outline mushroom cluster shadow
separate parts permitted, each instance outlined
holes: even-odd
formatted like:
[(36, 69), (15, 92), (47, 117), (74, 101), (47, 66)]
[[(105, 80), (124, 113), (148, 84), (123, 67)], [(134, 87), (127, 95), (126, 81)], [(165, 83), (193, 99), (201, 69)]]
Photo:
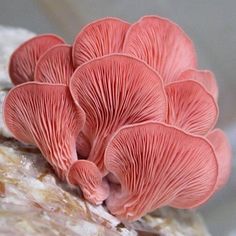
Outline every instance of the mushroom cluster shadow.
[(205, 202), (217, 191), (227, 183), (231, 168), (231, 147), (223, 131), (215, 127), (219, 115), (218, 102), (218, 89), (216, 79), (211, 71), (199, 69), (197, 65), (197, 57), (193, 42), (180, 27), (170, 20), (156, 16), (145, 16), (134, 23), (129, 23), (117, 18), (109, 17), (95, 21), (87, 25), (78, 33), (72, 45), (67, 44), (61, 37), (51, 34), (46, 34), (35, 36), (18, 47), (11, 56), (9, 66), (9, 75), (14, 86), (8, 94), (4, 102), (3, 112), (6, 125), (14, 137), (21, 142), (37, 146), (60, 179), (81, 190), (85, 199), (91, 203), (96, 205), (105, 203), (109, 211), (123, 221), (135, 221), (147, 213), (164, 206), (187, 209), (197, 207)]

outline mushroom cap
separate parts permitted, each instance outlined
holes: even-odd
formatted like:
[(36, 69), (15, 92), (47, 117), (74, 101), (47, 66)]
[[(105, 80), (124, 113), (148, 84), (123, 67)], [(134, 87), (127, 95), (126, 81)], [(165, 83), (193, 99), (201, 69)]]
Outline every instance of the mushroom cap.
[(217, 159), (219, 168), (219, 172), (217, 182), (217, 189), (219, 189), (224, 185), (226, 184), (229, 178), (231, 170), (232, 162), (232, 152), (231, 147), (227, 138), (223, 131), (219, 129), (216, 129), (207, 134), (207, 138), (213, 146), (215, 150), (215, 152)]
[(218, 106), (213, 96), (205, 90), (205, 89), (201, 84), (196, 81), (192, 80), (187, 80), (183, 81), (178, 81), (168, 84), (165, 88), (168, 100), (168, 113), (166, 123), (174, 125), (191, 133), (195, 134), (204, 135), (215, 126), (218, 118)]
[(191, 135), (175, 127), (161, 123), (153, 122), (145, 122), (143, 123), (125, 126), (118, 130), (108, 143), (105, 153), (104, 159), (107, 170), (112, 173), (121, 184), (121, 189), (111, 189), (111, 193), (106, 202), (107, 206), (111, 213), (123, 220), (132, 221), (157, 208), (169, 205), (178, 208), (193, 208), (205, 202), (214, 192), (217, 179), (218, 169), (217, 162), (213, 148), (209, 142), (203, 137)]
[(124, 38), (127, 31), (129, 27), (129, 23), (126, 22), (118, 18), (109, 17), (97, 20), (85, 26), (76, 37), (73, 46), (73, 51), (72, 56), (73, 58), (74, 66), (77, 67), (86, 62), (92, 59), (109, 54), (114, 53), (118, 53), (122, 51)]
[(15, 50), (10, 59), (9, 66), (9, 74), (13, 84), (17, 85), (23, 83), (34, 80), (34, 72), (36, 64), (41, 55), (46, 51), (53, 46), (57, 44), (63, 44), (64, 40), (60, 37), (56, 35), (52, 34), (44, 34), (33, 37), (22, 44)]
[(179, 26), (167, 19), (156, 16), (144, 16), (138, 21), (130, 26), (129, 30), (127, 32), (126, 37), (124, 43), (123, 52), (124, 52), (143, 60), (160, 73), (164, 81), (164, 83), (168, 83), (177, 80), (181, 72), (189, 68), (195, 68), (197, 63), (196, 54), (193, 43), (190, 39)]
[(41, 56), (36, 65), (35, 72), (35, 81), (51, 83), (62, 84), (69, 85), (69, 83), (72, 73), (73, 75), (74, 70), (71, 53), (72, 53), (72, 47), (69, 45), (64, 44), (60, 44), (53, 47), (49, 49)]
[(75, 185), (80, 187), (86, 200), (87, 200), (91, 203), (97, 205), (102, 203), (108, 197), (109, 193), (109, 187), (108, 183), (104, 180), (102, 178), (102, 174), (94, 163), (87, 160), (77, 160), (77, 161), (73, 163), (68, 172), (67, 179), (68, 183)]
[(88, 159), (94, 162), (103, 173), (105, 173), (103, 159), (104, 151), (107, 143), (111, 135), (120, 127), (124, 125), (141, 122), (149, 120), (164, 121), (166, 114), (166, 110), (167, 106), (165, 93), (160, 76), (145, 63), (132, 57), (120, 54), (114, 54), (107, 56), (101, 57), (88, 62), (77, 68), (71, 79), (70, 90), (75, 102), (82, 107), (86, 114), (86, 121), (83, 131), (87, 136), (91, 144), (91, 151)]
[(68, 86), (56, 84), (51, 84), (32, 82), (26, 82), (28, 83), (21, 84), (10, 90), (4, 102), (4, 117), (6, 125), (16, 139), (24, 143), (33, 144), (39, 148), (46, 159), (52, 166), (60, 177), (64, 180), (65, 173), (71, 164), (77, 159), (76, 150), (76, 139), (85, 122), (85, 116), (84, 112), (80, 107), (75, 105), (71, 96)]
[(206, 70), (204, 70), (189, 69), (181, 73), (180, 78), (179, 76), (178, 80), (194, 80), (198, 82), (204, 86), (205, 88), (215, 99), (216, 101), (218, 98), (218, 89), (217, 82), (216, 82), (214, 74), (210, 71)]

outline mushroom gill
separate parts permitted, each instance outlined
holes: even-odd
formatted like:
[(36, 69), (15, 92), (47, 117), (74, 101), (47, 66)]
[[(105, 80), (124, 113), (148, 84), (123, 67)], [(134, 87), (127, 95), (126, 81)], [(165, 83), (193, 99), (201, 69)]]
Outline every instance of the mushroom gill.
[(34, 37), (22, 44), (15, 50), (10, 59), (9, 66), (9, 74), (12, 81), (14, 85), (17, 85), (26, 82), (35, 80), (34, 79), (34, 72), (36, 64), (41, 55), (50, 48), (58, 44), (64, 44), (64, 40), (58, 36), (57, 35), (49, 34), (43, 34)]
[(197, 61), (196, 54), (193, 43), (190, 39), (179, 26), (172, 22), (167, 19), (156, 16), (144, 16), (138, 21), (131, 25), (127, 32), (126, 37), (124, 43), (123, 52), (143, 60), (160, 73), (162, 77), (165, 84), (177, 80), (181, 72), (189, 68), (196, 68)]
[(68, 183), (80, 187), (86, 200), (87, 200), (91, 203), (97, 205), (102, 203), (108, 197), (109, 193), (109, 186), (107, 182), (108, 181), (101, 179), (103, 178), (101, 173), (98, 168), (94, 163), (87, 160), (79, 160), (75, 162), (74, 162), (70, 168), (68, 172), (67, 179)]
[(223, 131), (219, 129), (216, 129), (207, 134), (207, 138), (213, 146), (215, 151), (219, 167), (219, 172), (217, 182), (217, 189), (219, 189), (224, 185), (225, 185), (229, 178), (231, 170), (232, 154), (231, 148), (228, 140), (226, 136)]
[(176, 126), (184, 130), (195, 134), (204, 135), (215, 126), (216, 122), (218, 118), (218, 106), (213, 96), (205, 90), (205, 89), (201, 84), (196, 81), (192, 80), (184, 80), (170, 83), (165, 88), (168, 100), (168, 113), (166, 123)]
[(71, 50), (72, 50), (70, 45), (63, 44), (61, 45), (57, 45), (49, 49), (41, 56), (36, 65), (35, 72), (35, 81), (51, 83), (62, 84), (69, 85), (70, 79), (74, 71), (74, 69), (72, 61)]
[(218, 169), (217, 162), (213, 148), (207, 140), (199, 136), (193, 136), (175, 127), (161, 123), (153, 122), (145, 122), (143, 123), (126, 126), (117, 131), (108, 144), (105, 153), (104, 159), (107, 170), (114, 175), (121, 185), (120, 189), (116, 187), (113, 189), (111, 184), (111, 193), (106, 202), (107, 206), (111, 213), (123, 220), (132, 221), (157, 208), (169, 205), (178, 208), (193, 208), (205, 202), (214, 192), (217, 179)]
[(76, 148), (75, 147), (77, 137), (84, 124), (85, 118), (84, 112), (80, 107), (75, 105), (72, 98), (68, 87), (64, 85), (48, 84), (33, 82), (29, 82), (17, 86), (10, 91), (5, 100), (4, 105), (4, 118), (7, 126), (15, 138), (24, 143), (36, 145), (41, 151), (44, 156), (54, 169), (60, 178), (64, 180), (67, 171), (73, 162), (77, 160)]
[(89, 24), (84, 27), (79, 33), (76, 37), (73, 46), (73, 50), (72, 54), (74, 66), (77, 67), (86, 62), (95, 58), (109, 54), (114, 53), (118, 53), (122, 51), (124, 39), (127, 31), (129, 27), (129, 23), (126, 22), (118, 18), (108, 17), (106, 18), (100, 19)]
[(86, 122), (83, 131), (87, 136), (91, 144), (91, 150), (88, 159), (96, 164), (102, 173), (106, 175), (106, 170), (104, 169), (103, 156), (108, 141), (114, 132), (123, 125), (136, 123), (151, 120), (164, 121), (166, 114), (166, 110), (167, 106), (165, 93), (160, 76), (146, 64), (134, 58), (125, 55), (117, 54), (106, 56), (88, 62), (77, 68), (71, 79), (70, 90), (75, 102), (82, 107), (86, 114)]

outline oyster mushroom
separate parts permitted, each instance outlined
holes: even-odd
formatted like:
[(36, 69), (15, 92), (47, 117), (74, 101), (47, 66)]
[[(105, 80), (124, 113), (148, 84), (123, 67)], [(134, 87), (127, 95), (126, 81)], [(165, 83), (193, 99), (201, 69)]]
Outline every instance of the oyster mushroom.
[(4, 118), (7, 126), (15, 138), (23, 143), (36, 145), (41, 151), (44, 156), (54, 169), (60, 178), (64, 180), (66, 173), (73, 162), (77, 160), (76, 147), (76, 139), (84, 124), (85, 118), (84, 112), (80, 107), (75, 105), (72, 98), (68, 87), (64, 85), (49, 84), (33, 82), (29, 82), (17, 86), (10, 91), (4, 102)]
[(69, 183), (76, 186), (80, 186), (81, 189), (86, 200), (87, 200), (93, 204), (102, 204), (103, 201), (108, 198), (109, 192), (109, 186), (107, 182), (108, 181), (102, 179), (102, 175), (97, 167), (94, 163), (87, 160), (79, 160), (75, 162), (74, 162), (70, 168), (68, 172), (67, 179), (68, 183)]
[(178, 80), (194, 80), (198, 82), (203, 85), (208, 92), (217, 100), (218, 96), (218, 88), (214, 75), (211, 71), (205, 70), (203, 70), (189, 69), (181, 73), (180, 78), (179, 76)]
[(217, 179), (218, 169), (217, 162), (213, 148), (207, 140), (199, 136), (193, 136), (175, 127), (161, 123), (153, 122), (146, 122), (122, 127), (111, 139), (107, 146), (104, 159), (107, 170), (113, 174), (120, 183), (120, 188), (111, 186), (111, 193), (106, 202), (107, 206), (111, 213), (123, 220), (128, 221), (133, 221), (139, 218), (145, 214), (158, 208), (168, 205), (178, 208), (192, 208), (198, 206), (206, 201), (214, 192)]
[(201, 84), (196, 81), (192, 80), (187, 80), (185, 81), (178, 81), (168, 84), (165, 88), (168, 100), (168, 113), (166, 123), (176, 126), (187, 131), (195, 134), (204, 135), (215, 126), (216, 122), (218, 118), (218, 106), (213, 96), (209, 93), (206, 90)]
[(231, 148), (228, 140), (226, 136), (223, 131), (219, 129), (216, 129), (207, 134), (207, 138), (213, 146), (215, 150), (216, 155), (219, 167), (219, 172), (217, 182), (217, 189), (221, 188), (224, 184), (225, 185), (229, 178), (231, 170), (231, 165), (232, 157)]
[(9, 66), (9, 74), (13, 84), (17, 85), (26, 82), (35, 80), (34, 79), (34, 72), (36, 64), (41, 55), (50, 48), (55, 45), (60, 44), (64, 44), (64, 40), (58, 36), (51, 34), (44, 34), (33, 37), (21, 45), (15, 50), (10, 59)]
[(73, 58), (74, 66), (77, 67), (89, 60), (102, 56), (113, 53), (118, 53), (122, 51), (124, 38), (128, 28), (130, 24), (118, 18), (107, 17), (107, 18), (100, 19), (91, 23), (84, 27), (78, 35), (77, 35), (73, 44), (73, 51), (72, 56)]
[(123, 48), (123, 52), (143, 60), (160, 73), (163, 79), (165, 84), (173, 81), (177, 80), (181, 72), (189, 68), (196, 68), (197, 60), (196, 54), (193, 43), (190, 39), (179, 26), (172, 22), (167, 19), (156, 16), (145, 16), (135, 23), (131, 25), (126, 35)]
[(82, 107), (86, 114), (86, 122), (83, 131), (87, 136), (91, 144), (91, 150), (88, 159), (96, 164), (102, 173), (106, 174), (103, 159), (104, 151), (108, 141), (113, 133), (119, 128), (124, 125), (151, 120), (164, 121), (166, 114), (166, 108), (167, 108), (165, 92), (159, 75), (146, 64), (134, 58), (125, 55), (113, 54), (114, 55), (105, 56), (88, 62), (77, 68), (71, 79), (70, 90), (75, 102)]
[(69, 85), (70, 78), (74, 71), (71, 54), (71, 46), (69, 45), (64, 44), (60, 45), (57, 45), (49, 49), (41, 56), (36, 65), (35, 72), (35, 81), (62, 84)]

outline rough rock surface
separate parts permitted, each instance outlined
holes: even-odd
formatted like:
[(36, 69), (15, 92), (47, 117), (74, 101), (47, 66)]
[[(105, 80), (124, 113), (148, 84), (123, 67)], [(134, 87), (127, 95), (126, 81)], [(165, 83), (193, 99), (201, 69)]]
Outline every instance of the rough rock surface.
[(1, 56), (0, 60), (0, 159), (0, 236), (10, 236), (14, 235), (21, 236), (41, 235), (46, 236), (62, 235), (79, 236), (106, 235), (110, 236), (117, 235), (143, 235), (151, 236), (158, 235), (169, 236), (173, 235), (180, 236), (205, 236), (209, 235), (199, 215), (193, 211), (181, 210), (177, 210), (170, 208), (164, 208), (156, 211), (131, 224), (124, 224), (107, 212), (104, 206), (94, 206), (84, 201), (78, 190), (60, 182), (55, 176), (53, 171), (43, 158), (40, 153), (35, 147), (23, 145), (13, 139), (7, 129), (4, 127), (2, 117), (2, 103), (7, 91), (11, 85), (7, 75), (7, 65), (10, 54), (19, 43), (34, 35), (34, 34), (22, 29), (6, 28), (0, 26), (0, 51)]

